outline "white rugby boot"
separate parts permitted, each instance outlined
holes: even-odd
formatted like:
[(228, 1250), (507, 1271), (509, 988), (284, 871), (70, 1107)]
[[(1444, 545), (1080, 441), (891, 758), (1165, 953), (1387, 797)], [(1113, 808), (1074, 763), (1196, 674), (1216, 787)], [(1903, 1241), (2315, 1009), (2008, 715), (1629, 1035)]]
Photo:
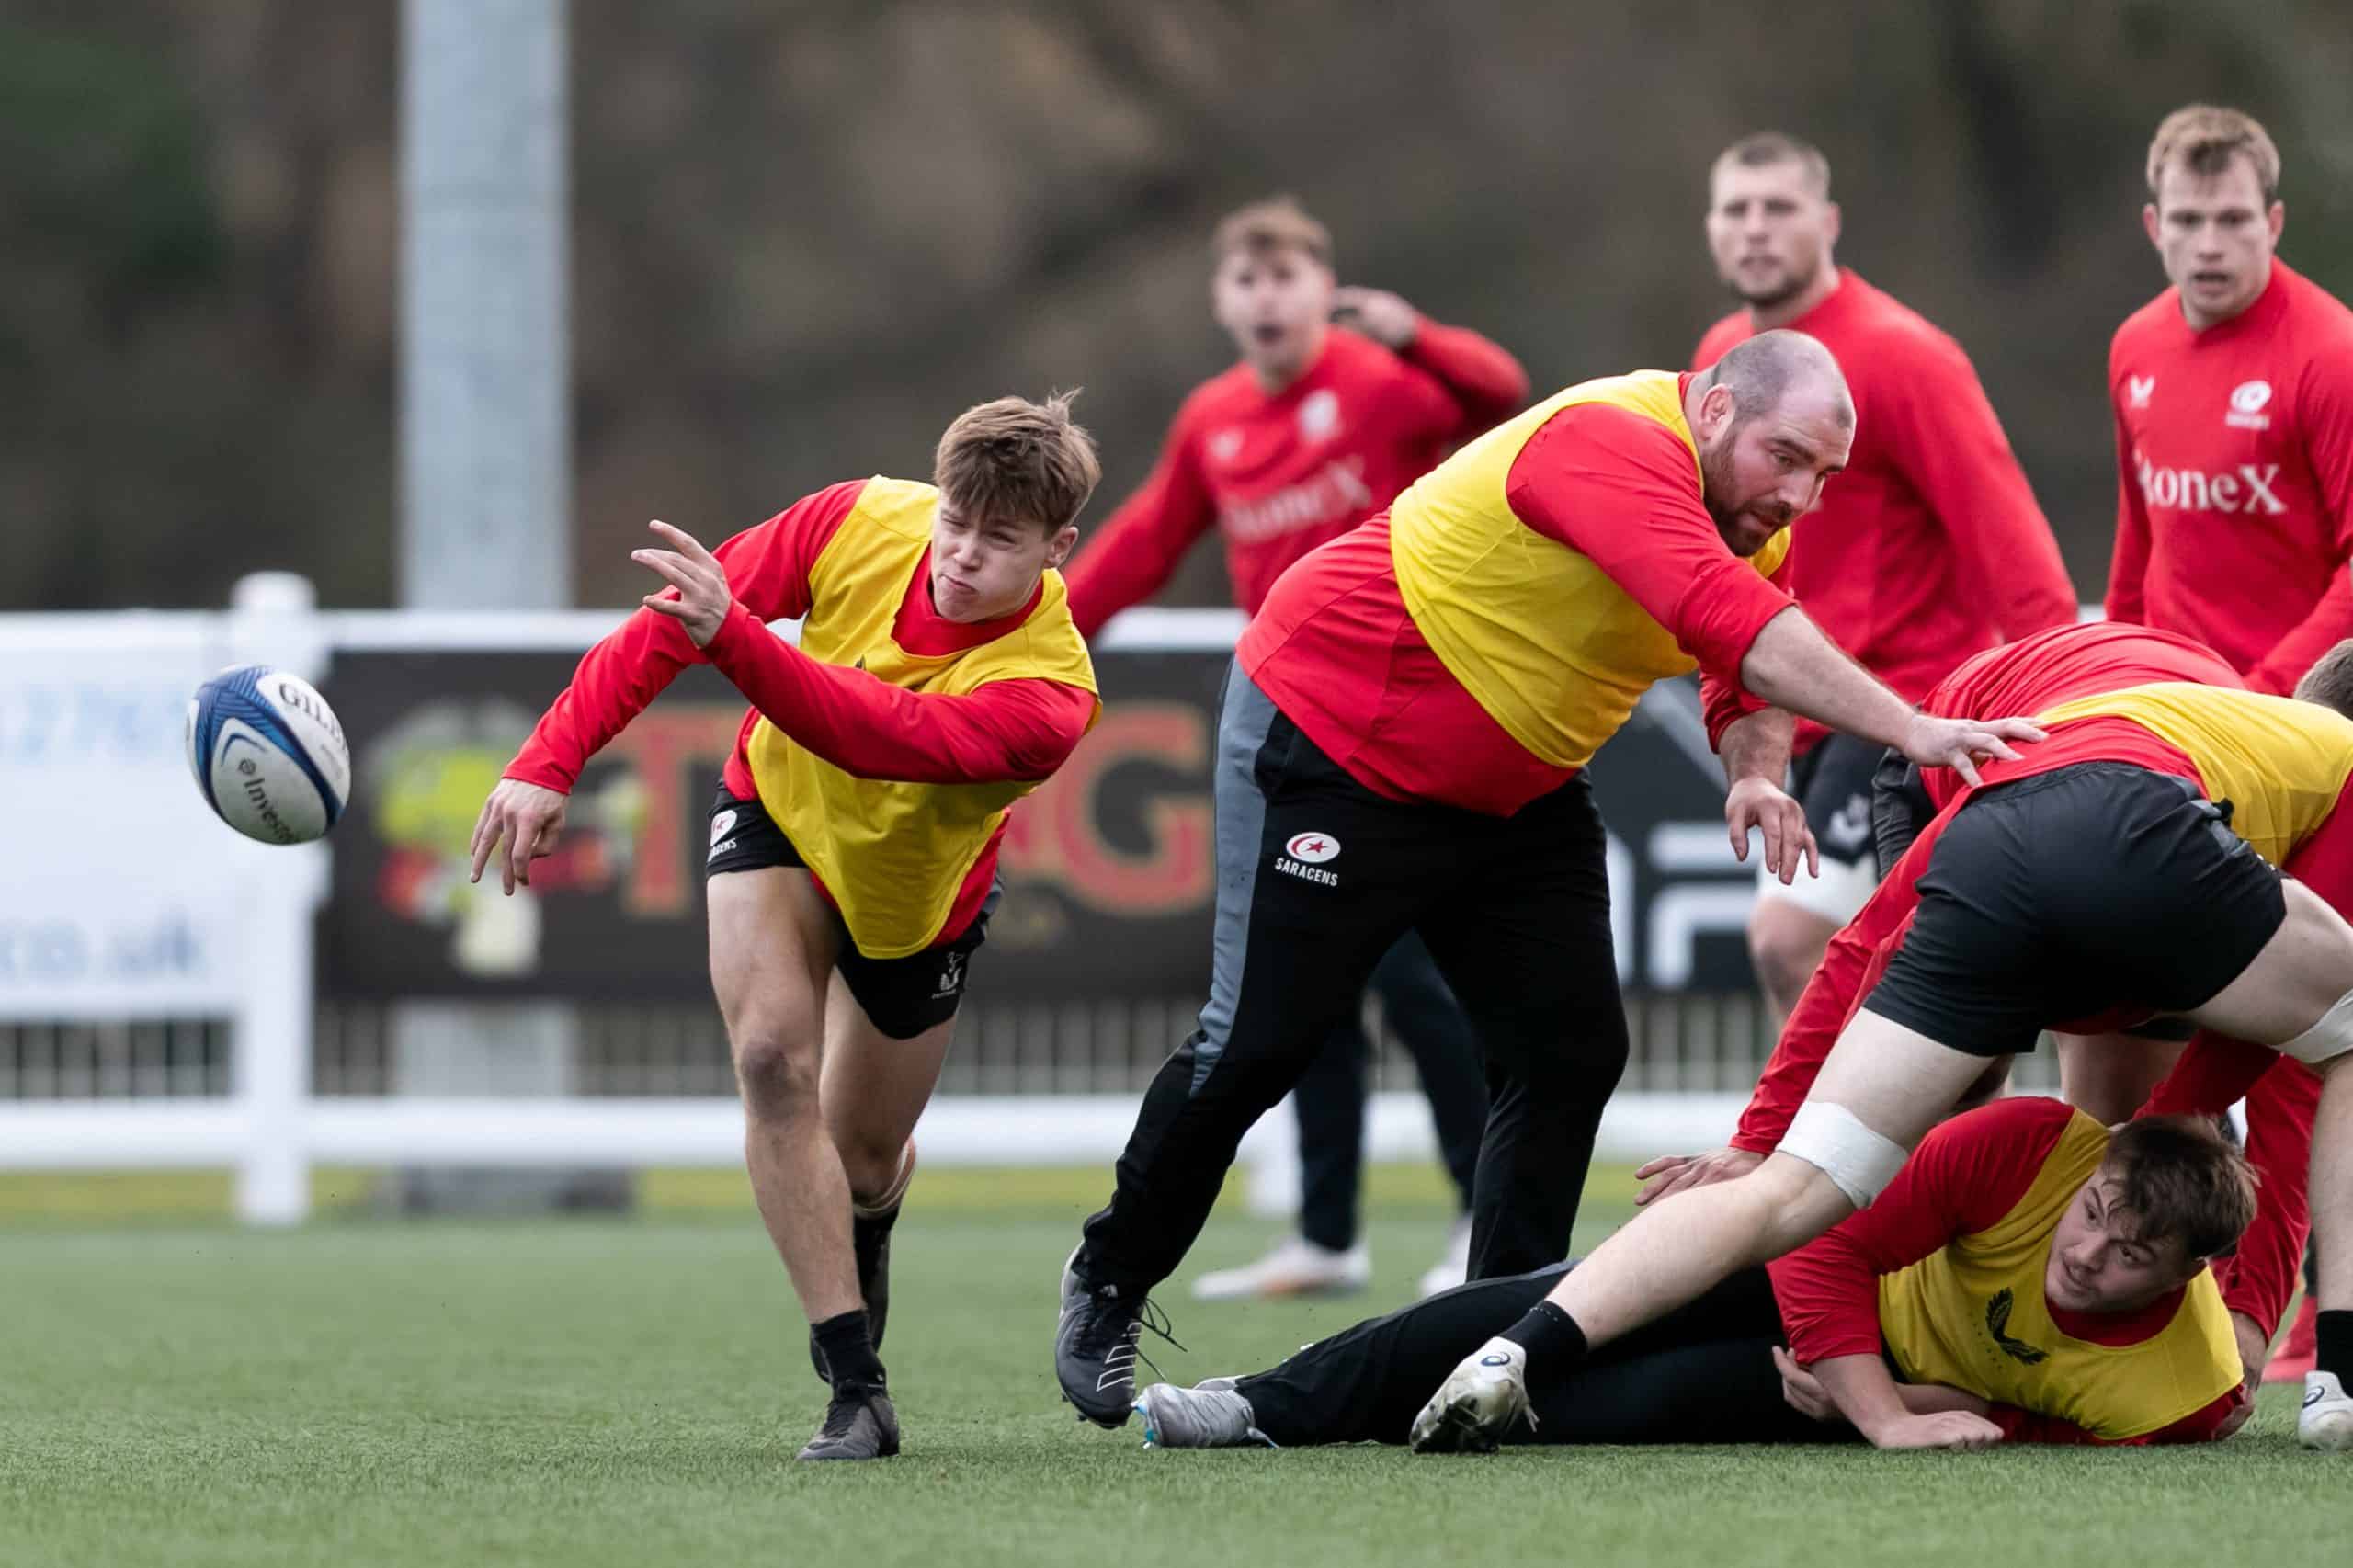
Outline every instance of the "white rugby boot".
[(2298, 1441), (2307, 1449), (2339, 1452), (2353, 1451), (2353, 1395), (2348, 1395), (2336, 1375), (2315, 1370), (2306, 1374), (2303, 1398), (2298, 1419)]
[(1461, 1362), (1415, 1419), (1409, 1435), (1412, 1450), (1424, 1453), (1494, 1451), (1517, 1423), (1524, 1421), (1532, 1431), (1537, 1423), (1527, 1396), (1526, 1350), (1520, 1345), (1498, 1335)]

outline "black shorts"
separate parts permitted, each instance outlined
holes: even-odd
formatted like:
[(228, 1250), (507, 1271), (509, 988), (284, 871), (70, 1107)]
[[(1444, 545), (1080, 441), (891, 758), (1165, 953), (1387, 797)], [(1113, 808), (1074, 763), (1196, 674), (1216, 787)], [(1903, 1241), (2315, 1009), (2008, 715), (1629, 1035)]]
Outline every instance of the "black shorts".
[(1790, 794), (1800, 801), (1822, 858), (1847, 865), (1871, 866), (1875, 858), (1872, 804), (1874, 775), (1883, 752), (1880, 745), (1841, 733), (1832, 733), (1791, 763)]
[[(969, 929), (951, 941), (896, 959), (872, 959), (858, 951), (837, 908), (827, 903), (837, 940), (836, 970), (853, 997), (878, 1030), (891, 1039), (910, 1040), (955, 1017), (968, 981), (970, 958), (985, 939), (985, 928), (999, 894), (995, 889)], [(738, 799), (722, 783), (711, 808), (706, 876), (780, 867), (805, 868), (805, 859), (757, 799)]]
[(1873, 776), (1871, 811), (1878, 874), (1883, 880), (1937, 813), (1917, 765), (1892, 746), (1881, 755)]
[(1944, 825), (1917, 883), (1918, 908), (1865, 1007), (1953, 1049), (1984, 1056), (2031, 1051), (2042, 1028), (2129, 1005), (2177, 1014), (2202, 1005), (2240, 975), (2286, 919), (2280, 876), (2227, 826), (2230, 803), (2207, 801), (2188, 780), (2126, 763), (2091, 761), (1999, 785), (1976, 795)]

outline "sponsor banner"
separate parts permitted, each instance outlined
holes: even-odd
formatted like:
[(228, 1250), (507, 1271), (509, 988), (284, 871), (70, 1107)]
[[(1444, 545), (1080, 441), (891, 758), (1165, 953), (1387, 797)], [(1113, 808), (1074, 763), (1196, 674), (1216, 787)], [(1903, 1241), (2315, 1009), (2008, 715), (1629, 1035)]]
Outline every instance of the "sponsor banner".
[[(531, 890), (506, 899), (488, 872), (480, 887), (467, 884), (467, 846), (481, 803), (545, 705), (571, 676), (574, 656), (507, 651), (340, 652), (324, 688), (354, 744), (354, 805), (335, 835), (334, 888), (320, 944), (326, 993), (342, 997), (554, 995), (596, 1001), (708, 996), (701, 891), (712, 793), (745, 713), (740, 698), (713, 671), (691, 669), (592, 761), (574, 792), (558, 853), (536, 864)], [(1100, 722), (1061, 773), (1015, 810), (1003, 849), (1004, 896), (974, 968), (974, 994), (992, 1000), (1184, 996), (1206, 987), (1213, 889), (1211, 770), (1225, 653), (1106, 651), (1096, 661), (1107, 704)], [(1696, 702), (1680, 709), (1644, 711), (1599, 757), (1594, 778), (1612, 834), (1609, 856), (1620, 971), (1631, 985), (1736, 990), (1750, 985), (1742, 932), (1753, 874), (1733, 862), (1722, 824), (1722, 778), (1700, 736), (1695, 760)], [(1311, 868), (1336, 849), (1302, 844), (1291, 854)]]
[(277, 850), (242, 839), (205, 806), (185, 758), (183, 729), (193, 690), (225, 661), (220, 642), (194, 625), (67, 642), (54, 627), (18, 624), (0, 631), (0, 867), (5, 865), (7, 897), (0, 903), (0, 1019), (119, 1017), (226, 1012), (240, 995), (239, 909)]

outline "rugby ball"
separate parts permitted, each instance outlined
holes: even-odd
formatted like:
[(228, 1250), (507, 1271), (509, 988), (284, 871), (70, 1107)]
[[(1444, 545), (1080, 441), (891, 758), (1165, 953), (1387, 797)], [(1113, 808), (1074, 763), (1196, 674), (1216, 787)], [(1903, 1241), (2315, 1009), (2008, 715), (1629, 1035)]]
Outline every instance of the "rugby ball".
[(187, 709), (186, 743), (189, 766), (204, 799), (220, 818), (246, 836), (267, 844), (304, 844), (323, 837), (341, 816), (350, 790), (350, 757), (342, 727), (324, 699), (309, 683), (292, 675), (257, 664), (227, 669), (199, 687)]

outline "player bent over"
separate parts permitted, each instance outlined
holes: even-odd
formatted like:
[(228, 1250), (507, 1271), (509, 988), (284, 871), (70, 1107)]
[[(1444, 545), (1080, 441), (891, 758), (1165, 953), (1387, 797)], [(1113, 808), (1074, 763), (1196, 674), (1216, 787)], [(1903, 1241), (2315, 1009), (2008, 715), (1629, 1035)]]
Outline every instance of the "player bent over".
[[(1927, 778), (1938, 812), (1856, 920), (1878, 936), (1859, 963), (1851, 953), (1826, 959), (1816, 982), (1840, 981), (1859, 998), (1773, 1153), (1744, 1175), (1651, 1206), (1499, 1338), (1510, 1351), (1461, 1364), (1430, 1403), (1433, 1447), (1475, 1439), (1490, 1430), (1495, 1382), (1525, 1380), (1531, 1360), (1548, 1376), (1698, 1295), (1735, 1268), (1781, 1256), (1874, 1199), (1918, 1138), (1995, 1055), (2029, 1048), (2044, 1025), (2086, 1033), (2156, 1012), (2185, 1014), (2217, 1035), (2274, 1048), (2321, 1074), (2309, 1175), (2323, 1244), (2318, 1369), (2309, 1376), (2299, 1436), (2312, 1448), (2352, 1449), (2353, 1268), (2342, 1267), (2353, 1208), (2353, 930), (2332, 905), (2353, 907), (2353, 721), (2319, 704), (2174, 679), (2105, 690), (2081, 654), (2091, 629), (2066, 629), (1980, 655), (1953, 677), (2001, 710), (2037, 688), (2061, 699), (2036, 714), (2050, 737), (2022, 758), (1990, 764), (1978, 785)], [(1790, 1030), (1808, 1028), (1809, 1000), (1802, 997)], [(2092, 689), (2070, 699), (2061, 694), (2077, 676)], [(2039, 669), (2067, 676), (2040, 689)]]
[[(1074, 618), (1089, 641), (1113, 615), (1153, 596), (1205, 531), (1218, 528), (1236, 607), (1255, 616), (1284, 571), (1313, 551), (1387, 509), (1399, 493), (1459, 443), (1475, 437), (1526, 399), (1528, 377), (1507, 351), (1468, 328), (1434, 323), (1393, 293), (1336, 283), (1329, 231), (1286, 197), (1245, 205), (1219, 222), (1213, 240), (1212, 311), (1235, 345), (1238, 363), (1193, 390), (1171, 426), (1151, 478), (1097, 528), (1065, 570)], [(1205, 1300), (1361, 1287), (1370, 1276), (1358, 1221), (1368, 1042), (1355, 1013), (1345, 1016), (1294, 1087), (1302, 1181), (1298, 1232), (1254, 1264), (1201, 1277), (1194, 1290)], [(1480, 1051), (1462, 1009), (1423, 942), (1410, 935), (1384, 955), (1370, 979), (1390, 1031), (1411, 1055), (1461, 1206), (1446, 1255), (1425, 1276), (1425, 1292), (1463, 1282), (1474, 1176), (1488, 1099)]]
[[(2256, 1220), (2219, 1276), (2249, 1374), (2264, 1374), (2270, 1340), (2294, 1291), (2296, 1264), (2307, 1236), (2306, 1178), (2320, 1083), (2309, 1067), (2276, 1052), (2202, 1033), (2161, 1084), (2140, 1090), (2146, 1110), (2208, 1114), (2245, 1099), (2249, 1156), (2261, 1177)], [(1705, 1155), (1654, 1161), (1636, 1174), (1649, 1179), (1637, 1206), (1753, 1168), (1779, 1143), (1840, 1030), (1917, 902), (1917, 884), (1894, 888), (1836, 936), (1783, 1032), (1727, 1149)], [(2215, 651), (2179, 634), (2106, 621), (2045, 631), (2010, 653), (1977, 657), (1938, 684), (1923, 700), (1927, 711), (1949, 715), (2017, 707), (2040, 710), (2089, 697), (2173, 681), (2243, 689), (2243, 680)], [(1892, 756), (1877, 770), (1874, 812), (1881, 864), (1893, 869), (1938, 811), (1920, 770)], [(2353, 643), (2313, 668), (2296, 696), (2353, 717)], [(2065, 1020), (2053, 1017), (2063, 1051), (2144, 1056), (2147, 1046), (2127, 1032), (2070, 1037), (2063, 1031), (2084, 1022), (2101, 1028), (2115, 1019)], [(2353, 885), (2339, 889), (2320, 869), (2325, 846), (2307, 846), (2286, 867), (2332, 903), (2353, 895)], [(2006, 1079), (2009, 1058), (1995, 1058), (1991, 1075)], [(2077, 1106), (2099, 1120), (2112, 1119), (2095, 1107)]]
[[(1008, 397), (966, 411), (939, 440), (932, 485), (880, 477), (830, 486), (709, 551), (676, 528), (653, 524), (668, 546), (634, 554), (674, 585), (590, 652), (486, 802), (473, 839), (475, 878), (505, 841), (501, 880), (510, 892), (562, 827), (565, 793), (585, 761), (690, 662), (713, 663), (752, 702), (712, 812), (708, 899), (711, 971), (746, 1112), (746, 1164), (758, 1209), (811, 1324), (811, 1356), (833, 1390), (824, 1421), (801, 1459), (869, 1459), (896, 1453), (900, 1436), (878, 1353), (887, 1308), (888, 1237), (915, 1167), (911, 1132), (937, 1082), (972, 957), (985, 934), (1008, 809), (1065, 761), (1099, 711), (1093, 672), (1057, 573), (1099, 473), (1093, 444), (1061, 397), (1040, 405)], [(804, 617), (799, 649), (768, 633), (764, 620)]]
[[(2207, 1260), (2240, 1237), (2256, 1208), (2255, 1173), (2208, 1119), (2150, 1117), (2110, 1130), (2053, 1099), (2012, 1097), (1965, 1114), (1932, 1131), (1875, 1205), (1771, 1266), (1740, 1268), (1691, 1301), (1573, 1366), (1562, 1362), (1492, 1386), (1501, 1408), (1462, 1433), (1462, 1444), (1813, 1441), (1860, 1435), (1881, 1448), (1979, 1448), (1997, 1441), (2148, 1445), (2226, 1437), (2253, 1409), (2226, 1311)], [(1189, 1390), (1154, 1384), (1137, 1402), (1148, 1441), (1167, 1448), (1376, 1441), (1435, 1446), (1416, 1422), (1427, 1389), (1464, 1356), (1514, 1355), (1499, 1335), (1576, 1267), (1568, 1266), (1469, 1286), (1320, 1341), (1267, 1372)]]
[(1395, 940), (1417, 930), (1472, 1020), (1486, 1058), (1491, 1103), (1474, 1186), (1472, 1278), (1519, 1273), (1564, 1256), (1597, 1127), (1630, 1049), (1611, 949), (1603, 829), (1583, 770), (1650, 685), (1699, 666), (1727, 778), (1726, 824), (1744, 856), (1751, 824), (1764, 828), (1767, 863), (1792, 877), (1813, 846), (1796, 802), (1781, 791), (1791, 720), (1778, 702), (1928, 763), (1960, 767), (2040, 734), (2030, 723), (1927, 719), (1848, 662), (1776, 585), (1796, 523), (1845, 460), (1856, 416), (1836, 361), (1813, 339), (1781, 331), (1754, 337), (1698, 375), (1640, 371), (1569, 387), (1467, 446), (1400, 494), (1390, 511), (1323, 546), (1284, 574), (1240, 643), (1221, 717), (1215, 790), (1219, 882), (1210, 999), (1198, 1029), (1156, 1074), (1116, 1170), (1114, 1192), (1066, 1266), (1054, 1352), (1059, 1386), (1083, 1416), (1112, 1427), (1128, 1420), (1147, 1292), (1173, 1271), (1202, 1227), (1244, 1131), (1290, 1088)]

